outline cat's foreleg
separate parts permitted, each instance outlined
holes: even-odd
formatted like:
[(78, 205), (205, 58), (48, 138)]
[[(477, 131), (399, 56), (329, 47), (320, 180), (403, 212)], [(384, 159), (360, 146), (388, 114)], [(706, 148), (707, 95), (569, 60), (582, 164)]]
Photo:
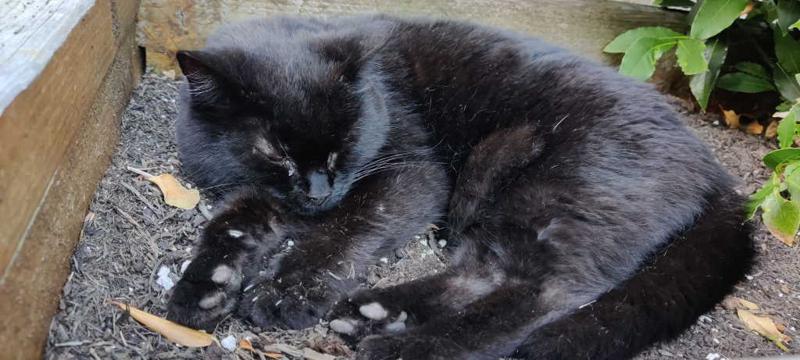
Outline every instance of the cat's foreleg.
[(274, 277), (245, 292), (239, 313), (262, 327), (302, 328), (313, 325), (327, 313), (333, 303), (346, 294), (351, 292), (365, 276), (368, 265), (376, 263), (380, 257), (386, 256), (437, 220), (441, 214), (447, 194), (444, 170), (435, 164), (415, 163), (364, 180), (353, 189), (338, 207), (317, 218), (303, 220), (307, 230), (296, 236), (293, 247), (281, 255), (274, 265)]
[(269, 199), (265, 199), (250, 191), (246, 191), (228, 203), (223, 211), (210, 221), (203, 231), (193, 259), (175, 288), (168, 304), (168, 319), (193, 327), (210, 330), (227, 315), (234, 311), (239, 301), (242, 289), (248, 286), (257, 276), (248, 272), (254, 269), (251, 264), (275, 251), (280, 247), (286, 231), (281, 224), (280, 213), (271, 206)]

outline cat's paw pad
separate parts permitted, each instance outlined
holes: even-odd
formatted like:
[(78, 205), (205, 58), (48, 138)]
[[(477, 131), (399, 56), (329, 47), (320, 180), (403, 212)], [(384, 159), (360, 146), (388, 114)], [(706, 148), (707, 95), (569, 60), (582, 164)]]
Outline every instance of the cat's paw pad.
[(350, 341), (354, 341), (368, 335), (375, 334), (392, 334), (404, 332), (407, 327), (408, 313), (400, 309), (394, 309), (384, 306), (380, 301), (375, 301), (366, 293), (343, 300), (336, 304), (328, 317), (332, 321), (328, 324), (333, 331), (343, 335)]
[(241, 290), (242, 276), (240, 271), (227, 264), (219, 264), (213, 267), (209, 266), (210, 260), (205, 259), (201, 256), (194, 260), (186, 270), (183, 277), (177, 284), (168, 304), (168, 319), (195, 328), (213, 330), (217, 323), (236, 308)]
[(239, 310), (239, 315), (245, 317), (258, 326), (264, 328), (276, 328), (303, 329), (317, 324), (329, 307), (325, 301), (320, 301), (301, 285), (297, 285), (286, 288), (279, 287), (273, 282), (268, 282), (246, 291)]

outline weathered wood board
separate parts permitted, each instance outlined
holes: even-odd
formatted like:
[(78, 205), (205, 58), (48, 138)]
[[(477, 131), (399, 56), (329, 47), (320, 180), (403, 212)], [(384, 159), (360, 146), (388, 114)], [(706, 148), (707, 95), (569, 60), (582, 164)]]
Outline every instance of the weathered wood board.
[[(79, 235), (85, 213), (97, 183), (105, 170), (118, 138), (118, 119), (142, 70), (141, 55), (134, 38), (138, 0), (11, 0), (0, 14), (0, 83), (0, 99), (6, 99), (5, 108), (0, 107), (0, 272), (0, 346), (3, 359), (27, 359), (40, 357), (52, 315), (57, 309), (58, 297), (70, 268), (69, 259)], [(33, 74), (24, 81), (28, 73), (6, 68), (6, 64), (18, 64), (26, 62)], [(27, 33), (27, 25), (37, 26)], [(3, 82), (6, 77), (15, 81)]]
[(164, 70), (175, 70), (174, 54), (177, 49), (189, 49), (201, 47), (208, 34), (223, 23), (257, 17), (263, 17), (282, 14), (323, 16), (380, 12), (403, 15), (433, 16), (469, 20), (481, 23), (509, 28), (534, 35), (598, 60), (611, 60), (602, 54), (602, 48), (619, 33), (634, 27), (657, 24), (676, 29), (685, 29), (685, 14), (678, 12), (669, 11), (646, 5), (604, 0), (373, 0), (238, 0), (199, 2), (188, 0), (143, 0), (140, 10), (137, 38), (140, 45), (146, 48), (148, 65)]

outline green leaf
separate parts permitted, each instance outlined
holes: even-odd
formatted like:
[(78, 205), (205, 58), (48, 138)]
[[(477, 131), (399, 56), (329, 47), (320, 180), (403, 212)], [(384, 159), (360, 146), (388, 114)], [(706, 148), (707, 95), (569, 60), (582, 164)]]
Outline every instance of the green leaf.
[(699, 7), (691, 25), (690, 36), (699, 39), (707, 39), (719, 33), (731, 25), (740, 15), (747, 5), (748, 0), (704, 0)]
[(796, 202), (800, 201), (800, 170), (800, 162), (794, 162), (788, 165), (787, 165), (784, 171), (784, 182), (790, 195), (792, 200)]
[(800, 159), (800, 148), (788, 148), (784, 149), (773, 150), (763, 157), (763, 161), (766, 166), (774, 170), (777, 166), (783, 163)]
[(786, 117), (781, 120), (778, 125), (777, 132), (777, 136), (779, 143), (780, 148), (788, 148), (792, 145), (796, 127), (798, 108), (798, 106), (794, 106)]
[(633, 43), (626, 51), (622, 59), (619, 71), (623, 74), (641, 80), (646, 80), (653, 74), (657, 60), (667, 50), (676, 44), (674, 40), (667, 40), (652, 38), (640, 38)]
[(707, 40), (704, 57), (708, 64), (708, 71), (692, 76), (690, 83), (690, 88), (693, 95), (703, 110), (706, 109), (711, 92), (715, 88), (717, 79), (719, 75), (720, 69), (725, 60), (727, 53), (727, 44), (719, 39)]
[(757, 93), (769, 91), (774, 91), (775, 89), (770, 81), (742, 72), (723, 74), (718, 80), (717, 87), (731, 91), (745, 93)]
[(604, 52), (609, 53), (623, 53), (636, 41), (643, 38), (671, 38), (685, 37), (685, 35), (664, 27), (641, 27), (635, 29), (629, 30), (619, 35), (603, 49)]
[(794, 102), (790, 101), (786, 100), (788, 101), (784, 101), (775, 107), (776, 112), (781, 112), (790, 111), (794, 104)]
[(798, 20), (798, 21), (789, 26), (788, 29), (792, 30), (796, 30), (800, 29), (800, 20)]
[(800, 19), (800, 1), (794, 0), (778, 0), (777, 8), (778, 18), (778, 24), (783, 35), (785, 35), (790, 27), (797, 23)]
[(704, 57), (705, 45), (703, 41), (689, 38), (690, 39), (682, 39), (678, 41), (676, 54), (677, 56), (678, 62), (684, 74), (689, 75), (699, 74), (708, 70), (708, 63)]
[(762, 65), (756, 63), (743, 61), (736, 64), (735, 67), (738, 70), (744, 73), (758, 77), (766, 80), (770, 80), (771, 78), (769, 74), (766, 70)]
[(747, 220), (752, 220), (755, 214), (758, 209), (762, 204), (768, 195), (773, 192), (777, 185), (777, 178), (774, 174), (771, 179), (767, 182), (756, 192), (752, 194), (745, 205), (746, 217)]
[(783, 34), (779, 31), (773, 31), (773, 35), (775, 48), (775, 54), (778, 59), (778, 63), (787, 73), (792, 74), (800, 73), (800, 42), (794, 40), (790, 34)]
[(780, 64), (775, 64), (773, 67), (773, 77), (775, 86), (783, 98), (789, 101), (794, 102), (800, 99), (800, 81), (783, 69)]
[(690, 0), (654, 0), (652, 4), (656, 6), (667, 7), (691, 7), (695, 5), (695, 2)]
[(800, 206), (797, 202), (784, 199), (778, 191), (773, 190), (765, 199), (761, 206), (763, 211), (762, 215), (762, 219), (770, 232), (775, 236), (785, 243), (792, 244), (800, 226)]

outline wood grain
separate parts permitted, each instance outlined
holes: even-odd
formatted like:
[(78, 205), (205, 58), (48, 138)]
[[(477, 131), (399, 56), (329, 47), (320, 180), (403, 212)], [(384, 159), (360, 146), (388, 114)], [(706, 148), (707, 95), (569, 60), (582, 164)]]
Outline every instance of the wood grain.
[(115, 50), (111, 27), (111, 11), (109, 1), (98, 1), (81, 19), (34, 82), (18, 95), (0, 116), (0, 219), (4, 219), (0, 231), (0, 268), (3, 272), (0, 282), (1, 287), (5, 281), (7, 271), (16, 253), (24, 244), (25, 233), (29, 230), (32, 219), (47, 191), (53, 184), (53, 176), (77, 130), (84, 115), (89, 108), (113, 58)]
[[(97, 184), (107, 167), (118, 140), (120, 116), (142, 73), (141, 53), (135, 42), (135, 11), (129, 11), (139, 0), (125, 0), (129, 9), (109, 7), (110, 0), (98, 0), (99, 9), (107, 14), (101, 16), (107, 21), (113, 13), (118, 27), (116, 37), (118, 45), (111, 48), (108, 60), (111, 64), (108, 71), (98, 71), (102, 81), (91, 94), (87, 90), (88, 105), (72, 124), (74, 136), (66, 142), (66, 147), (59, 149), (61, 157), (49, 178), (49, 189), (41, 201), (35, 201), (40, 205), (33, 218), (24, 220), (30, 221), (29, 229), (15, 256), (15, 261), (5, 269), (4, 281), (0, 286), (0, 338), (3, 359), (29, 359), (41, 357), (53, 313), (57, 310), (58, 299), (70, 269), (69, 260), (80, 233), (86, 212)], [(103, 31), (110, 37), (112, 33), (109, 22), (86, 19), (89, 33)], [(70, 73), (69, 78), (77, 81), (82, 78), (79, 73)], [(21, 165), (32, 167), (40, 166), (40, 162), (29, 162)], [(76, 107), (64, 107), (62, 113), (73, 111)], [(27, 142), (19, 141), (15, 146), (27, 146)], [(43, 87), (39, 94), (43, 96), (49, 90)], [(98, 46), (106, 43), (101, 41), (88, 46)], [(75, 38), (90, 42), (84, 36)], [(3, 227), (10, 223), (3, 219)]]
[(599, 0), (395, 0), (306, 0), (302, 1), (286, 0), (236, 0), (205, 2), (198, 2), (190, 0), (143, 0), (139, 15), (138, 36), (139, 44), (147, 49), (148, 64), (163, 70), (177, 70), (173, 55), (177, 49), (189, 49), (201, 47), (208, 34), (223, 23), (251, 18), (283, 14), (323, 16), (382, 12), (392, 14), (444, 17), (474, 21), (480, 23), (508, 28), (534, 35), (598, 60), (614, 61), (602, 53), (602, 48), (619, 33), (634, 27), (657, 24), (680, 30), (685, 28), (685, 14), (669, 11), (646, 5)]

